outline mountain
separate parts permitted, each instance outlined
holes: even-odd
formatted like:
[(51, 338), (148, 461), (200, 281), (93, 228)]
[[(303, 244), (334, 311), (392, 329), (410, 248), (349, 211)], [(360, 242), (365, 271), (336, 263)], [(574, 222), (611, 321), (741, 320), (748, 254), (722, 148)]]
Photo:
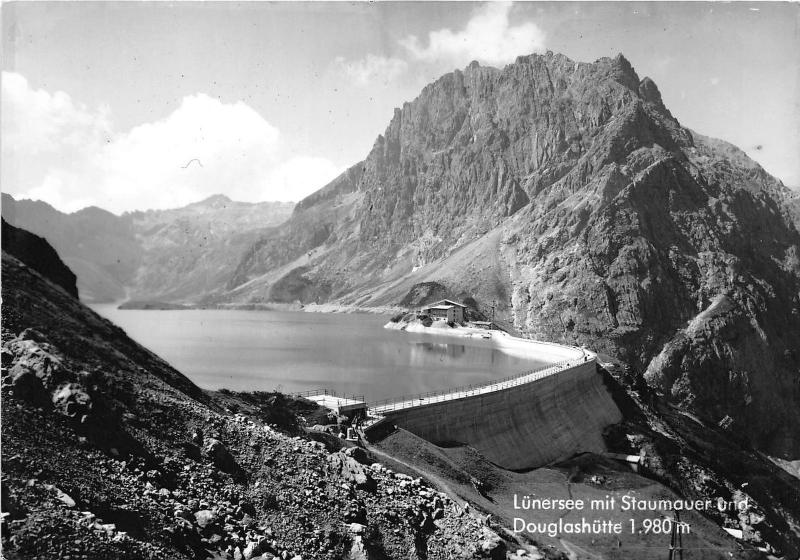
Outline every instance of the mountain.
[(70, 295), (77, 299), (78, 293), (75, 274), (66, 266), (52, 247), (44, 239), (25, 230), (14, 227), (2, 219), (2, 250), (18, 259), (31, 269), (44, 276), (63, 289)]
[[(501, 539), (478, 519), (465, 514), (452, 499), (408, 475), (366, 467), (356, 460), (375, 462), (366, 452), (347, 452), (338, 437), (312, 439), (300, 426), (299, 412), (325, 419), (325, 413), (305, 402), (278, 394), (246, 394), (247, 402), (204, 392), (162, 360), (127, 337), (123, 331), (87, 308), (60, 286), (63, 265), (54, 250), (40, 238), (37, 272), (6, 250), (2, 255), (2, 513), (0, 539), (4, 558), (11, 560), (65, 558), (107, 559), (290, 558), (505, 558)], [(247, 416), (226, 410), (249, 403)]]
[(154, 299), (172, 302), (192, 301), (225, 283), (241, 258), (242, 253), (250, 246), (269, 228), (279, 224), (289, 217), (294, 204), (286, 202), (268, 202), (254, 203), (236, 202), (223, 195), (217, 195), (179, 209), (129, 213), (124, 216), (130, 219), (138, 242), (143, 252), (143, 263), (136, 272), (131, 291), (132, 299)]
[(289, 217), (293, 204), (280, 202), (246, 203), (233, 201), (223, 195), (216, 195), (182, 208), (131, 212), (118, 216), (93, 206), (70, 214), (62, 213), (42, 201), (17, 200), (3, 193), (2, 206), (3, 217), (10, 223), (36, 233), (50, 241), (77, 275), (80, 292), (83, 299), (92, 302), (116, 301), (128, 298), (150, 301), (189, 301), (226, 282), (239, 261), (241, 253), (269, 228)]
[(698, 134), (682, 126), (667, 109), (653, 80), (640, 77), (622, 55), (585, 64), (557, 54), (523, 56), (501, 70), (473, 63), (426, 86), (415, 100), (398, 109), (364, 161), (297, 205), (291, 218), (250, 245), (224, 291), (211, 298), (211, 302), (326, 301), (362, 306), (394, 305), (423, 296), (473, 298), (482, 311), (492, 309), (519, 332), (540, 339), (587, 345), (622, 362), (632, 383), (648, 382), (670, 402), (739, 436), (760, 449), (788, 460), (800, 457), (800, 241), (797, 196), (731, 144)]
[(136, 242), (130, 221), (96, 207), (90, 207), (71, 214), (64, 214), (43, 201), (17, 200), (3, 192), (2, 197), (2, 216), (9, 224), (27, 230), (48, 240), (70, 268), (76, 273), (79, 292), (86, 301), (113, 301), (124, 298), (127, 279), (131, 278), (140, 264), (142, 256)]

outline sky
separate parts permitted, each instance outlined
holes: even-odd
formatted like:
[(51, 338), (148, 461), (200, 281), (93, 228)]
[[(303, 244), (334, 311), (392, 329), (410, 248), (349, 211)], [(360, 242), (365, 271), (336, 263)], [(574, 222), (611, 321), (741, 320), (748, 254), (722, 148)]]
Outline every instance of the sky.
[(641, 77), (650, 76), (658, 85), (666, 105), (683, 126), (736, 144), (789, 186), (800, 188), (800, 3), (525, 2), (512, 3), (429, 2), (243, 2), (7, 2), (2, 4), (2, 67), (0, 185), (17, 198), (41, 199), (68, 213), (92, 204), (116, 212), (181, 206), (220, 192), (242, 201), (299, 200), (365, 157), (390, 120), (394, 108), (414, 99), (426, 83), (473, 60), (500, 68), (521, 55), (550, 50), (586, 62), (623, 52)]

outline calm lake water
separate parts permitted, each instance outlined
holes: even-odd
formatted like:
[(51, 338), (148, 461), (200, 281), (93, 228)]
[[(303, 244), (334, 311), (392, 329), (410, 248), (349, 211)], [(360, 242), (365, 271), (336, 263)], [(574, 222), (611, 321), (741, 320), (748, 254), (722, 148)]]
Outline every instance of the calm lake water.
[(302, 391), (320, 388), (364, 396), (370, 401), (492, 380), (542, 366), (543, 362), (508, 355), (493, 347), (491, 341), (411, 333), (382, 329), (388, 317), (368, 314), (332, 314), (272, 311), (193, 310), (173, 311), (118, 310), (112, 305), (92, 305), (93, 309), (125, 330), (129, 336), (167, 361), (201, 387), (209, 389)]

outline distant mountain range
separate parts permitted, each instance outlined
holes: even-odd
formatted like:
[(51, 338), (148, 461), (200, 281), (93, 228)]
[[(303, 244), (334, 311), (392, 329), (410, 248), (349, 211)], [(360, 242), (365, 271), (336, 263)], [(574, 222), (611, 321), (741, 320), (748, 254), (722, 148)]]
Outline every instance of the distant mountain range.
[(277, 302), (333, 302), (357, 306), (414, 305), (445, 297), (473, 299), (482, 312), (491, 311), (519, 332), (540, 339), (586, 345), (617, 358), (627, 369), (631, 383), (647, 382), (672, 402), (743, 437), (761, 450), (790, 459), (800, 454), (800, 198), (734, 146), (685, 129), (669, 112), (654, 81), (640, 78), (623, 55), (586, 64), (551, 53), (521, 57), (501, 70), (473, 63), (426, 86), (417, 98), (397, 111), (364, 160), (293, 208), (269, 203), (248, 206), (216, 198), (178, 210), (127, 214), (119, 218), (93, 207), (65, 217), (42, 203), (3, 201), (3, 215), (9, 222), (47, 238), (76, 273), (81, 296), (96, 300), (122, 297), (213, 305)]
[(267, 231), (290, 216), (294, 204), (281, 202), (246, 203), (233, 201), (222, 195), (216, 195), (182, 208), (131, 212), (118, 216), (96, 207), (90, 207), (67, 215), (40, 201), (16, 200), (5, 192), (2, 196), (2, 216), (11, 224), (28, 230), (49, 240), (67, 264), (77, 275), (79, 292), (83, 300), (91, 302), (110, 302), (128, 299), (150, 301), (181, 302), (205, 293), (227, 282), (231, 271), (237, 266), (242, 253)]

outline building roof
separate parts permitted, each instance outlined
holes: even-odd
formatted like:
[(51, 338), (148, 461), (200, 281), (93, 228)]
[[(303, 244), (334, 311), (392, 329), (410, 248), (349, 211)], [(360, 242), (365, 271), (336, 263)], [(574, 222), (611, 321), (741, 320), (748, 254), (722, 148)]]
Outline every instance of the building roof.
[(452, 305), (439, 305), (435, 306), (431, 306), (426, 309), (430, 309), (445, 310), (452, 309), (455, 307)]
[(366, 409), (366, 404), (364, 401), (348, 398), (321, 394), (319, 395), (312, 395), (305, 397), (305, 398), (314, 402), (321, 406), (334, 411), (340, 414), (357, 410)]
[(457, 306), (462, 308), (466, 308), (470, 307), (462, 303), (447, 299), (445, 299), (434, 303), (433, 305), (438, 306), (438, 305), (447, 304), (453, 306)]

